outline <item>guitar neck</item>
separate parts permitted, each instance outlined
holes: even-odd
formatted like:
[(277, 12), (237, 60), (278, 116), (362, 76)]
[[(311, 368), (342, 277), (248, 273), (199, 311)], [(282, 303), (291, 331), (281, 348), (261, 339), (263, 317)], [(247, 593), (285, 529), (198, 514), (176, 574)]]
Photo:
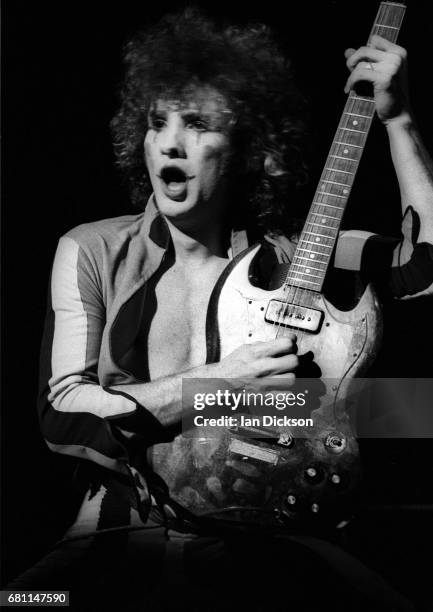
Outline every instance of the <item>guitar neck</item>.
[[(321, 177), (286, 279), (285, 284), (315, 291), (321, 292), (326, 274), (338, 236), (343, 215), (351, 190), (375, 112), (375, 105), (373, 97), (356, 95), (354, 91), (350, 91), (325, 164)], [(373, 35), (377, 34), (393, 42), (397, 40), (406, 7), (401, 3), (381, 2), (367, 45)]]

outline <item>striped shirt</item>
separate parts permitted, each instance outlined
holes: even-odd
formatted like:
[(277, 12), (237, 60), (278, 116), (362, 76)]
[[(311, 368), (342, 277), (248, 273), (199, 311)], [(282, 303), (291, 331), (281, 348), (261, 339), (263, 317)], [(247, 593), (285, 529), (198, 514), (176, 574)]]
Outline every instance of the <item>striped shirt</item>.
[[(127, 367), (128, 354), (139, 332), (150, 278), (158, 269), (171, 240), (168, 229), (151, 197), (144, 213), (100, 221), (80, 226), (70, 231), (60, 239), (53, 266), (49, 301), (41, 355), (39, 410), (41, 427), (48, 446), (54, 451), (89, 460), (111, 470), (125, 474), (136, 480), (138, 475), (131, 472), (127, 442), (119, 433), (121, 428), (145, 437), (150, 445), (153, 437), (163, 436), (162, 427), (147, 409), (126, 393), (112, 390), (113, 385), (141, 382)], [(387, 238), (363, 231), (341, 231), (336, 248), (334, 265), (337, 269), (358, 271), (379, 281), (387, 293), (395, 298), (404, 299), (433, 293), (433, 246), (426, 243), (416, 243), (415, 214), (409, 209), (403, 220), (402, 239)], [(279, 263), (290, 261), (294, 248), (293, 243), (283, 236), (266, 236)]]

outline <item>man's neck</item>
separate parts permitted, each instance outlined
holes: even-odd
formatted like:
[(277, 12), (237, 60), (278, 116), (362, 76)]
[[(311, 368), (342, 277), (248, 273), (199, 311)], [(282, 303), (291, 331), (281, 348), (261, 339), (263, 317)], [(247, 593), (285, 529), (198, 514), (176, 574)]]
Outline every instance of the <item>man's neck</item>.
[(169, 228), (173, 243), (176, 261), (182, 265), (202, 265), (213, 260), (217, 259), (227, 258), (227, 250), (224, 246), (222, 223), (210, 222), (204, 227), (195, 228), (194, 230), (183, 230), (173, 224), (170, 220), (166, 219)]

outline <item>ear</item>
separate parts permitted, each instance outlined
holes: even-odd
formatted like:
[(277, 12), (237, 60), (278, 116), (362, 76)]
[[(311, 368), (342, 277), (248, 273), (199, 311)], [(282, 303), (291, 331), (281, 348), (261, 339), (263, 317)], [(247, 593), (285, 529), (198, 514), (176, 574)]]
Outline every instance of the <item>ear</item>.
[(265, 158), (264, 163), (264, 168), (267, 175), (276, 177), (285, 174), (285, 171), (283, 170), (278, 162), (272, 154), (268, 153)]

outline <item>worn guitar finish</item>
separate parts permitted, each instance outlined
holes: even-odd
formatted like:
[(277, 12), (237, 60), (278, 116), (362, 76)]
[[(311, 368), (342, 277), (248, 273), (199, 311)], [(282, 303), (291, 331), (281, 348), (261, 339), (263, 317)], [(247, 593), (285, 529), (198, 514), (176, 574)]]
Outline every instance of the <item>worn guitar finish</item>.
[[(245, 343), (269, 340), (295, 330), (298, 337), (298, 354), (313, 356), (314, 374), (317, 378), (301, 384), (311, 392), (308, 403), (314, 423), (313, 427), (231, 428), (195, 428), (193, 436), (178, 436), (172, 444), (170, 452), (155, 466), (158, 473), (166, 480), (173, 498), (192, 512), (259, 522), (265, 524), (276, 522), (336, 525), (348, 516), (360, 475), (357, 443), (351, 429), (347, 411), (348, 390), (353, 378), (363, 373), (374, 357), (381, 335), (381, 319), (379, 305), (371, 286), (363, 287), (353, 297), (353, 307), (348, 310), (337, 309), (327, 297), (325, 278), (333, 255), (343, 214), (374, 114), (374, 99), (351, 91), (338, 127), (309, 213), (286, 278), (280, 289), (269, 291), (252, 285), (249, 279), (256, 258), (260, 257), (262, 245), (255, 245), (237, 256), (223, 273), (212, 294), (207, 314), (207, 363), (218, 361)], [(371, 34), (379, 34), (395, 43), (404, 13), (404, 5), (384, 2), (380, 6)]]
[[(303, 290), (304, 301), (308, 297), (309, 308), (324, 313), (319, 333), (303, 334), (297, 330), (299, 348), (301, 353), (314, 352), (314, 361), (322, 371), (319, 380), (302, 380), (300, 390), (309, 389), (308, 406), (312, 407), (313, 428), (268, 427), (265, 432), (245, 428), (236, 430), (196, 427), (193, 436), (178, 436), (172, 444), (172, 451), (160, 466), (159, 472), (168, 483), (174, 499), (196, 514), (210, 513), (227, 509), (221, 516), (269, 524), (276, 519), (301, 523), (336, 524), (348, 516), (360, 475), (357, 443), (352, 433), (346, 409), (347, 391), (353, 376), (362, 373), (373, 358), (381, 333), (380, 307), (372, 290), (368, 285), (354, 309), (346, 312), (338, 310), (321, 294)], [(213, 292), (208, 311), (208, 361), (213, 362), (229, 354), (242, 344), (276, 338), (276, 327), (264, 320), (273, 300), (285, 300), (284, 290), (280, 289), (270, 292), (251, 285), (248, 280), (248, 273), (254, 258), (259, 256), (262, 246), (258, 245), (247, 250), (227, 268)], [(239, 507), (261, 509), (240, 512)], [(265, 438), (273, 428), (275, 435), (271, 438)], [(279, 335), (290, 329), (280, 326)], [(289, 306), (289, 312), (297, 310)]]

